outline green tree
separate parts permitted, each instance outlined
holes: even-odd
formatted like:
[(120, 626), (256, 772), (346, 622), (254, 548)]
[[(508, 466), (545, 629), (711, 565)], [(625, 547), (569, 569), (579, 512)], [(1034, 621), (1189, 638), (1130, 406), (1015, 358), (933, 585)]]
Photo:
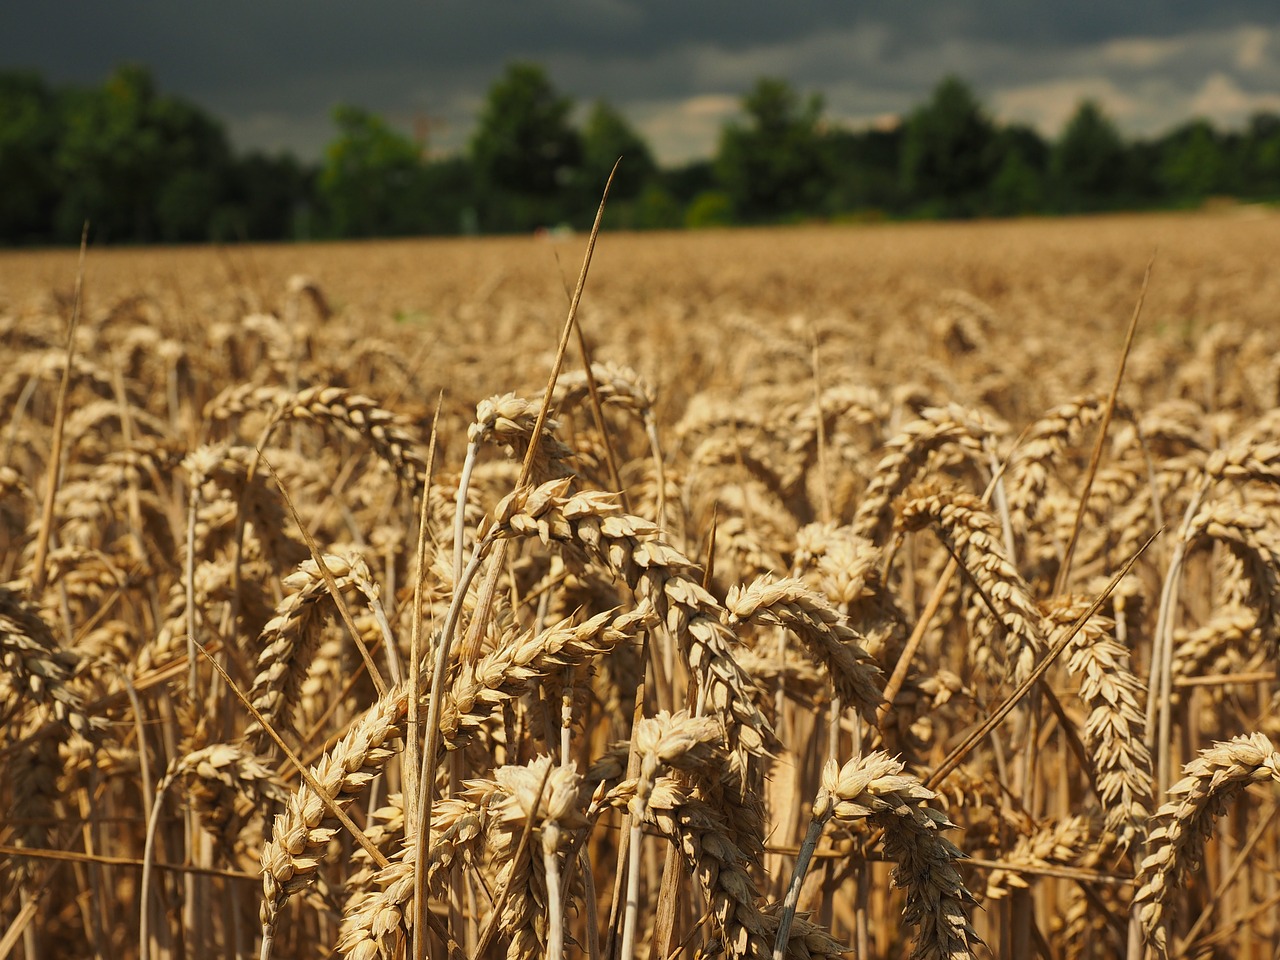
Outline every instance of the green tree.
[(572, 202), (571, 193), (582, 156), (582, 144), (578, 133), (569, 122), (573, 101), (555, 90), (542, 67), (529, 63), (512, 63), (490, 89), (470, 145), (470, 154), (484, 206), (480, 213), (486, 227), (500, 229), (524, 229), (563, 218)]
[(23, 72), (0, 72), (0, 185), (0, 242), (47, 241), (52, 235), (51, 211), (55, 205), (62, 186), (54, 168), (59, 126), (56, 96), (37, 74)]
[(901, 170), (903, 189), (909, 201), (925, 211), (949, 215), (971, 215), (981, 211), (986, 190), (996, 171), (993, 146), (996, 134), (995, 127), (968, 86), (956, 76), (949, 76), (936, 87), (929, 102), (915, 110), (908, 118), (903, 146)]
[(592, 106), (581, 131), (581, 178), (589, 197), (593, 195), (597, 199), (617, 159), (622, 158), (610, 192), (611, 199), (628, 200), (638, 196), (657, 171), (657, 166), (647, 143), (619, 111), (606, 101), (598, 100)]
[(195, 105), (179, 99), (159, 96), (149, 70), (132, 64), (115, 71), (100, 89), (67, 91), (61, 99), (62, 132), (55, 155), (58, 174), (65, 186), (54, 217), (57, 237), (68, 242), (78, 239), (82, 222), (90, 219), (99, 238), (134, 240), (206, 240), (213, 212), (224, 199), (231, 152), (221, 125)]
[(356, 237), (411, 234), (422, 228), (421, 208), (424, 192), (423, 164), (418, 146), (407, 136), (396, 131), (379, 116), (356, 106), (339, 105), (332, 114), (339, 136), (327, 146), (318, 182), (318, 192), (324, 208), (329, 232), (337, 236)]
[(215, 235), (219, 240), (259, 240), (306, 239), (307, 215), (314, 202), (316, 170), (287, 153), (275, 156), (255, 151), (236, 159), (232, 165), (230, 199), (217, 213)]
[(1242, 167), (1243, 192), (1247, 195), (1258, 197), (1280, 197), (1280, 114), (1261, 112), (1251, 117), (1244, 137)]
[(902, 131), (900, 126), (891, 129), (847, 130), (832, 129), (824, 137), (827, 169), (831, 171), (832, 182), (824, 201), (824, 212), (835, 215), (860, 211), (883, 212), (898, 209), (901, 200), (900, 185)]
[(1159, 178), (1172, 199), (1179, 202), (1196, 202), (1224, 189), (1227, 169), (1227, 159), (1222, 142), (1207, 120), (1195, 120), (1176, 129), (1162, 139)]
[(820, 124), (823, 101), (818, 94), (802, 99), (784, 79), (761, 78), (741, 102), (747, 123), (730, 123), (723, 129), (715, 162), (716, 176), (740, 216), (750, 220), (771, 219), (791, 214), (815, 212), (830, 183), (823, 150), (823, 135)]
[(993, 149), (995, 156), (995, 173), (990, 186), (990, 212), (1004, 216), (1024, 215), (1042, 211), (1045, 203), (1045, 182), (1050, 148), (1034, 129), (1021, 125), (1011, 125), (999, 130)]
[(713, 190), (704, 192), (695, 197), (685, 212), (684, 225), (690, 229), (698, 229), (730, 226), (734, 221), (733, 202), (728, 195), (720, 191)]
[(425, 230), (434, 234), (452, 234), (471, 232), (475, 213), (475, 196), (472, 169), (464, 156), (454, 156), (429, 163), (424, 172), (424, 193), (422, 213)]
[(669, 190), (656, 181), (643, 190), (634, 203), (632, 227), (639, 229), (673, 229), (682, 226), (684, 210)]
[(1124, 188), (1126, 164), (1126, 148), (1117, 129), (1098, 104), (1091, 99), (1080, 103), (1054, 146), (1051, 162), (1051, 174), (1060, 204), (1064, 209), (1075, 211), (1105, 208), (1114, 205)]

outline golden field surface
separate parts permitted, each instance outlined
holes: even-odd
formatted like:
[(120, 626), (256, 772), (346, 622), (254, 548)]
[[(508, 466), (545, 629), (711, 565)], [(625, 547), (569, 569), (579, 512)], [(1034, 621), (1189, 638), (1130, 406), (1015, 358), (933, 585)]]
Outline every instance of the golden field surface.
[[(564, 326), (586, 236), (88, 251), (78, 297), (75, 251), (0, 252), (0, 957), (706, 958), (1273, 958), (1280, 949), (1280, 687), (1280, 215), (1254, 208), (1183, 215), (600, 236), (573, 331)], [(547, 394), (563, 329), (564, 366)]]

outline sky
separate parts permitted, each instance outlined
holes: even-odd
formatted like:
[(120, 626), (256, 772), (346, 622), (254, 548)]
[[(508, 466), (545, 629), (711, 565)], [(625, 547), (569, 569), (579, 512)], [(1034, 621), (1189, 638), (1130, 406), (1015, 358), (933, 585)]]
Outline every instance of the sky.
[(149, 65), (162, 92), (191, 99), (221, 118), (238, 149), (290, 150), (314, 161), (334, 134), (330, 111), (338, 103), (351, 103), (381, 114), (406, 133), (427, 131), (433, 151), (464, 149), (487, 89), (513, 59), (541, 63), (555, 86), (582, 106), (602, 97), (621, 109), (649, 141), (660, 161), (669, 164), (712, 154), (722, 125), (736, 115), (740, 98), (760, 75), (783, 77), (801, 91), (823, 94), (828, 121), (856, 126), (886, 123), (924, 101), (942, 76), (953, 72), (967, 81), (997, 120), (1026, 122), (1053, 137), (1085, 96), (1097, 100), (1128, 136), (1155, 134), (1197, 115), (1224, 127), (1241, 126), (1255, 110), (1280, 111), (1280, 4), (1275, 0), (1082, 0), (1031, 3), (1014, 0), (900, 0), (896, 2), (717, 0), (229, 0), (63, 0), (10, 5), (0, 16), (0, 69), (35, 69), (53, 83), (99, 84), (117, 64), (132, 61)]

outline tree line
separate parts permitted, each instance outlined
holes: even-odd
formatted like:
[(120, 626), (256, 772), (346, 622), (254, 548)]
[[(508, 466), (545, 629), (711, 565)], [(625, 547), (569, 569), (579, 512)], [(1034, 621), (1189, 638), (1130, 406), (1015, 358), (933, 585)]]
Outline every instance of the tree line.
[(87, 218), (99, 242), (173, 242), (301, 239), (524, 231), (544, 226), (590, 224), (604, 181), (618, 156), (623, 157), (606, 216), (610, 228), (645, 229), (889, 217), (908, 218), (1004, 216), (1194, 206), (1218, 194), (1252, 200), (1280, 200), (1280, 113), (1259, 113), (1241, 130), (1222, 130), (1199, 118), (1152, 138), (1125, 138), (1096, 101), (1082, 101), (1058, 138), (1049, 140), (1027, 125), (997, 123), (962, 79), (948, 77), (898, 123), (857, 131), (826, 120), (821, 96), (802, 94), (781, 78), (761, 78), (742, 99), (739, 115), (723, 127), (712, 158), (662, 168), (635, 127), (609, 102), (595, 101), (582, 114), (535, 63), (513, 63), (492, 85), (465, 151), (442, 158), (374, 113), (348, 104), (333, 110), (335, 134), (319, 163), (304, 163), (288, 153), (236, 152), (218, 120), (194, 103), (160, 93), (149, 71), (135, 64), (119, 68), (99, 87), (52, 87), (34, 72), (0, 73), (0, 244), (74, 244)]

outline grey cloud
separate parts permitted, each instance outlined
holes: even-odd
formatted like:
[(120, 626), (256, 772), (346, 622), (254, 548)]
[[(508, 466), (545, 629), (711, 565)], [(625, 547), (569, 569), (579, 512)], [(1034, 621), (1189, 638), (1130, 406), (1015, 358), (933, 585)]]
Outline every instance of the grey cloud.
[(998, 110), (1051, 127), (1073, 90), (1096, 91), (1124, 110), (1121, 120), (1144, 130), (1194, 103), (1227, 106), (1260, 102), (1280, 87), (1280, 33), (1275, 30), (1274, 0), (1132, 0), (1089, 0), (1068, 4), (999, 0), (851, 3), (839, 0), (786, 4), (769, 0), (545, 0), (374, 0), (357, 6), (344, 0), (224, 0), (216, 5), (150, 0), (79, 0), (61, 4), (28, 4), (0, 31), (0, 66), (39, 68), (54, 82), (99, 82), (116, 63), (131, 59), (150, 64), (164, 90), (196, 100), (222, 116), (241, 145), (294, 148), (313, 157), (331, 134), (328, 112), (340, 100), (364, 105), (405, 126), (425, 114), (437, 121), (436, 144), (445, 148), (464, 145), (476, 106), (505, 63), (521, 58), (545, 63), (558, 86), (583, 101), (604, 96), (632, 113), (667, 158), (709, 149), (725, 113), (685, 108), (699, 98), (737, 98), (762, 73), (785, 76), (801, 89), (824, 92), (833, 119), (863, 120), (917, 104), (945, 72), (960, 73)]

